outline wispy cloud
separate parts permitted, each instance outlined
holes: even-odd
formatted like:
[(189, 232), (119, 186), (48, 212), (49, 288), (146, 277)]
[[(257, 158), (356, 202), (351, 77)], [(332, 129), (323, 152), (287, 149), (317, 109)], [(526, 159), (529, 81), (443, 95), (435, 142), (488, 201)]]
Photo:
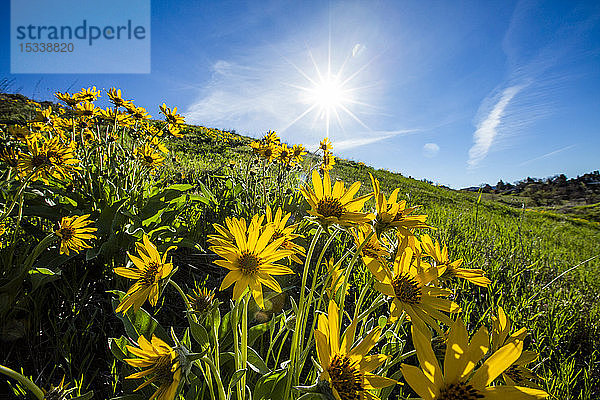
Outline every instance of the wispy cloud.
[(334, 141), (333, 144), (337, 152), (338, 151), (342, 151), (382, 141), (396, 136), (412, 134), (416, 133), (420, 131), (419, 129), (407, 129), (407, 130), (371, 132), (366, 132), (359, 136), (339, 141)]
[(498, 128), (501, 123), (507, 107), (511, 101), (524, 87), (523, 85), (514, 85), (503, 90), (500, 97), (493, 107), (482, 121), (478, 124), (477, 129), (474, 134), (474, 144), (469, 151), (469, 155), (468, 164), (471, 169), (487, 156), (489, 150), (498, 132)]
[(548, 158), (577, 146), (574, 144), (567, 146), (542, 155), (525, 161), (519, 164), (518, 166), (523, 166), (534, 162), (537, 161)]
[(489, 95), (482, 101), (476, 119), (476, 129), (473, 135), (473, 144), (469, 151), (467, 166), (472, 169), (479, 165), (492, 149), (510, 148), (524, 135), (536, 135), (536, 132), (528, 132), (526, 128), (543, 118), (550, 116), (560, 100), (561, 91), (576, 77), (564, 67), (565, 63), (584, 58), (587, 51), (578, 45), (580, 38), (592, 29), (599, 17), (597, 14), (586, 16), (583, 20), (580, 14), (574, 11), (570, 14), (565, 14), (561, 22), (554, 25), (551, 34), (544, 34), (546, 42), (534, 48), (536, 41), (528, 40), (529, 36), (537, 33), (531, 29), (539, 17), (541, 2), (522, 0), (517, 3), (502, 43), (508, 67), (507, 78)]

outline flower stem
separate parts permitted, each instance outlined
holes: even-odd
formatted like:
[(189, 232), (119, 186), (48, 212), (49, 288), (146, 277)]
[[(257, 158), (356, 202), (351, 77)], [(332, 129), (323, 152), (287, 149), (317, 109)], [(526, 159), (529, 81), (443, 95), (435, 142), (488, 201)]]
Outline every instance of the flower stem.
[(24, 386), (35, 395), (38, 400), (44, 400), (44, 394), (42, 390), (29, 379), (23, 375), (7, 367), (0, 365), (0, 373), (8, 376), (16, 380)]
[(290, 358), (288, 370), (287, 377), (286, 386), (283, 398), (289, 399), (293, 380), (297, 381), (299, 380), (297, 368), (297, 347), (302, 334), (301, 329), (303, 322), (302, 323), (303, 310), (305, 306), (305, 287), (309, 268), (314, 251), (319, 238), (323, 231), (323, 227), (319, 226), (312, 240), (305, 260), (301, 285), (300, 290), (300, 298), (297, 311), (295, 325), (290, 351)]

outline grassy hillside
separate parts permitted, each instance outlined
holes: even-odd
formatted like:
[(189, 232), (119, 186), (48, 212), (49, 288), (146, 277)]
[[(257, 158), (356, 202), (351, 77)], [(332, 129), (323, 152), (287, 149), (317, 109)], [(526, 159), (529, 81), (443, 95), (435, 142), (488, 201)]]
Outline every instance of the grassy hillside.
[[(18, 368), (44, 386), (56, 385), (63, 375), (83, 389), (94, 389), (98, 399), (128, 394), (137, 386), (122, 377), (134, 371), (122, 362), (130, 338), (151, 325), (151, 332), (166, 332), (169, 325), (180, 339), (198, 347), (200, 334), (180, 307), (179, 292), (165, 289), (156, 308), (146, 303), (138, 313), (115, 314), (115, 307), (131, 282), (116, 276), (113, 268), (126, 265), (128, 252), (138, 251), (143, 233), (162, 245), (161, 252), (171, 245), (179, 247), (171, 253), (183, 291), (191, 290), (197, 281), (208, 287), (218, 287), (226, 273), (214, 264), (215, 254), (208, 250), (207, 236), (215, 233), (214, 223), (222, 224), (226, 217), (250, 217), (265, 212), (266, 206), (285, 208), (300, 225), (298, 243), (308, 249), (316, 230), (304, 218), (308, 206), (297, 190), (321, 161), (316, 154), (307, 154), (298, 166), (271, 165), (256, 158), (250, 145), (252, 138), (199, 126), (183, 125), (183, 138), (165, 134), (160, 140), (169, 150), (157, 169), (145, 174), (139, 165), (156, 155), (140, 158), (136, 146), (149, 140), (131, 127), (97, 139), (98, 146), (78, 141), (81, 159), (87, 163), (76, 183), (34, 182), (28, 187), (15, 210), (4, 214), (8, 233), (2, 237), (0, 287), (1, 331), (0, 364)], [(541, 378), (540, 385), (556, 399), (594, 399), (600, 397), (600, 277), (600, 226), (592, 221), (524, 206), (520, 199), (456, 191), (407, 178), (398, 173), (375, 169), (356, 161), (337, 159), (330, 176), (346, 183), (363, 182), (357, 195), (372, 193), (370, 174), (379, 180), (386, 196), (399, 187), (399, 197), (411, 205), (421, 205), (418, 213), (427, 214), (432, 236), (448, 245), (451, 260), (462, 258), (464, 267), (483, 269), (492, 282), (486, 289), (461, 280), (450, 285), (469, 331), (489, 323), (501, 305), (515, 326), (528, 328), (526, 347), (540, 356), (530, 367)], [(247, 380), (258, 386), (266, 370), (277, 369), (282, 348), (284, 357), (288, 355), (294, 319), (285, 320), (298, 300), (301, 270), (297, 274), (281, 279), (284, 295), (269, 298), (273, 306), (266, 315), (258, 310), (250, 322), (267, 364)], [(90, 214), (98, 228), (95, 245), (78, 255), (59, 255), (55, 244), (39, 252), (40, 260), (28, 257), (65, 216)], [(0, 94), (0, 124), (23, 124), (35, 116), (35, 105), (22, 96)], [(377, 291), (370, 291), (374, 278), (363, 268), (355, 268), (350, 278), (349, 312), (364, 288), (366, 305), (374, 301)], [(231, 333), (223, 336), (223, 370), (232, 381), (238, 362)], [(337, 257), (353, 249), (351, 235), (339, 230), (326, 257)], [(5, 167), (2, 186), (3, 210), (21, 183)], [(273, 339), (276, 321), (282, 335), (276, 360), (271, 364), (268, 331), (256, 329), (268, 325)], [(204, 398), (201, 375), (197, 370), (187, 398)], [(4, 143), (27, 152), (25, 143), (15, 141), (3, 127)], [(228, 308), (231, 290), (217, 292), (223, 314)], [(403, 339), (409, 364), (417, 365), (409, 340)], [(399, 386), (387, 398), (405, 398), (412, 392)], [(308, 360), (306, 369), (299, 368), (303, 378), (314, 375)], [(591, 215), (598, 212), (596, 203), (581, 210)], [(393, 334), (410, 335), (403, 324)], [(378, 316), (388, 312), (387, 305), (374, 311)], [(317, 282), (318, 274), (310, 270), (307, 276)], [(153, 132), (155, 121), (149, 121), (147, 131)], [(229, 313), (220, 326), (231, 324)], [(192, 326), (193, 343), (185, 327)], [(371, 199), (365, 208), (375, 209)], [(96, 125), (109, 131), (105, 122)]]
[[(508, 310), (516, 326), (527, 326), (532, 333), (532, 347), (540, 353), (540, 361), (535, 372), (545, 377), (548, 390), (558, 398), (575, 398), (600, 391), (600, 304), (597, 300), (600, 290), (600, 227), (597, 223), (555, 213), (543, 212), (496, 201), (484, 195), (478, 203), (478, 194), (447, 189), (405, 177), (398, 173), (373, 168), (354, 161), (337, 159), (331, 175), (346, 182), (363, 181), (360, 193), (371, 192), (369, 172), (379, 179), (383, 190), (389, 194), (395, 188), (400, 188), (400, 197), (409, 203), (423, 205), (420, 211), (427, 214), (432, 225), (438, 228), (432, 235), (448, 243), (450, 253), (463, 260), (466, 266), (485, 269), (493, 283), (490, 289), (482, 289), (464, 284), (459, 299), (461, 305), (470, 311), (463, 316), (474, 325), (488, 318), (498, 304)], [(192, 134), (175, 147), (183, 169), (189, 176), (204, 171), (219, 171), (232, 160), (242, 166), (251, 157), (250, 138), (240, 137), (228, 146), (217, 146)], [(320, 161), (315, 157), (308, 157), (305, 168), (313, 167)]]

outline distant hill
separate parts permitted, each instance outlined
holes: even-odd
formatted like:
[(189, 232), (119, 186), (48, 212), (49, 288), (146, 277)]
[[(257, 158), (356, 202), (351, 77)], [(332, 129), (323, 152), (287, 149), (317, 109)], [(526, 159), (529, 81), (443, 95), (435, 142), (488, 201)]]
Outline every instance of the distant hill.
[(598, 170), (569, 179), (563, 174), (543, 179), (529, 177), (513, 184), (505, 183), (501, 180), (494, 186), (487, 184), (481, 187), (473, 187), (460, 189), (464, 191), (481, 191), (490, 197), (507, 203), (513, 203), (518, 200), (530, 207), (535, 207), (596, 221), (600, 221), (600, 172)]

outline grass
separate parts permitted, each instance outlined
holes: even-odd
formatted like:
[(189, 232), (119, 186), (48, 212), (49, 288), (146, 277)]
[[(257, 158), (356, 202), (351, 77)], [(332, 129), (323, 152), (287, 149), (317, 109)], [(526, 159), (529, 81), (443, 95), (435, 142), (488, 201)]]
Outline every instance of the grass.
[[(488, 322), (499, 306), (503, 307), (516, 327), (526, 326), (530, 333), (527, 345), (540, 354), (534, 370), (543, 380), (542, 387), (558, 399), (594, 399), (600, 396), (600, 307), (597, 301), (600, 285), (597, 272), (600, 266), (600, 227), (594, 221), (599, 205), (583, 206), (572, 216), (537, 208), (530, 210), (527, 198), (484, 196), (480, 201), (476, 193), (454, 191), (405, 177), (398, 173), (375, 169), (354, 161), (338, 159), (331, 175), (346, 182), (363, 181), (359, 194), (371, 193), (370, 174), (378, 178), (385, 194), (400, 187), (400, 197), (410, 205), (423, 204), (419, 212), (428, 215), (428, 222), (437, 229), (430, 234), (448, 245), (452, 259), (462, 258), (466, 267), (483, 269), (493, 283), (486, 289), (461, 282), (454, 284), (455, 301), (463, 307), (462, 317), (470, 329)], [(132, 250), (133, 241), (118, 243), (141, 227), (132, 222), (115, 237), (109, 237), (114, 248), (103, 258), (74, 258), (55, 274), (46, 274), (40, 267), (52, 268), (52, 257), (42, 258), (35, 272), (18, 291), (18, 307), (10, 311), (11, 318), (2, 323), (2, 340), (9, 344), (0, 351), (1, 364), (19, 365), (44, 383), (57, 383), (62, 375), (81, 383), (80, 392), (93, 388), (100, 399), (130, 391), (133, 383), (119, 379), (119, 372), (131, 371), (114, 360), (107, 345), (109, 338), (125, 334), (121, 322), (112, 311), (112, 290), (127, 290), (129, 283), (115, 278), (111, 268), (122, 263), (126, 249)], [(166, 143), (170, 150), (166, 183), (190, 183), (193, 188), (188, 195), (203, 197), (203, 202), (177, 204), (183, 209), (173, 211), (168, 228), (186, 240), (191, 249), (178, 249), (172, 256), (188, 289), (194, 280), (207, 280), (209, 286), (217, 286), (225, 274), (211, 263), (214, 257), (207, 252), (206, 236), (215, 232), (211, 224), (223, 221), (226, 216), (250, 217), (270, 203), (279, 202), (298, 215), (307, 208), (294, 189), (320, 161), (314, 154), (307, 155), (301, 168), (288, 171), (289, 178), (276, 187), (267, 185), (252, 173), (261, 166), (252, 162), (251, 138), (228, 134), (228, 142), (221, 139), (222, 132), (187, 125), (185, 139), (170, 139)], [(24, 217), (16, 236), (21, 238), (14, 258), (25, 258), (34, 243), (55, 226), (51, 208), (44, 217)], [(179, 301), (177, 294), (165, 290), (162, 302), (152, 316), (181, 335), (185, 333), (186, 319), (173, 304)], [(0, 115), (5, 122), (27, 120), (33, 108), (24, 97), (1, 95), (3, 100)], [(327, 255), (339, 256), (348, 247), (349, 235), (342, 233)], [(355, 289), (371, 284), (370, 276), (356, 268), (352, 280)], [(295, 295), (299, 285), (297, 276), (281, 281), (287, 292)], [(2, 264), (2, 285), (10, 281), (12, 262)], [(2, 306), (16, 300), (1, 293)], [(229, 293), (217, 293), (222, 301), (228, 303)], [(398, 388), (393, 393), (398, 395), (409, 392)], [(351, 289), (350, 296), (356, 297), (359, 290)], [(417, 364), (414, 356), (407, 361)]]
[[(567, 215), (534, 210), (524, 207), (518, 208), (509, 203), (483, 199), (478, 203), (476, 193), (455, 191), (405, 177), (398, 173), (376, 169), (348, 160), (337, 159), (332, 175), (346, 182), (362, 181), (361, 193), (370, 192), (370, 173), (380, 180), (383, 191), (389, 194), (396, 187), (400, 188), (400, 196), (410, 204), (423, 204), (421, 211), (428, 215), (428, 221), (438, 229), (432, 235), (444, 241), (455, 258), (463, 258), (465, 267), (484, 269), (493, 283), (490, 289), (483, 289), (465, 284), (457, 291), (459, 303), (469, 311), (463, 315), (467, 323), (475, 325), (487, 319), (498, 305), (503, 306), (516, 326), (527, 326), (532, 335), (531, 347), (541, 354), (535, 372), (546, 380), (546, 388), (558, 398), (593, 398), (592, 393), (600, 395), (600, 303), (596, 300), (600, 289), (600, 257), (585, 262), (549, 285), (551, 281), (567, 270), (593, 257), (600, 255), (600, 228), (598, 224)], [(177, 150), (183, 170), (195, 170), (216, 171), (232, 159), (241, 164), (251, 155), (246, 138), (241, 137), (234, 144), (215, 151), (210, 143), (191, 138)], [(318, 162), (315, 158), (308, 158), (307, 167)], [(182, 148), (191, 149), (185, 153)]]

